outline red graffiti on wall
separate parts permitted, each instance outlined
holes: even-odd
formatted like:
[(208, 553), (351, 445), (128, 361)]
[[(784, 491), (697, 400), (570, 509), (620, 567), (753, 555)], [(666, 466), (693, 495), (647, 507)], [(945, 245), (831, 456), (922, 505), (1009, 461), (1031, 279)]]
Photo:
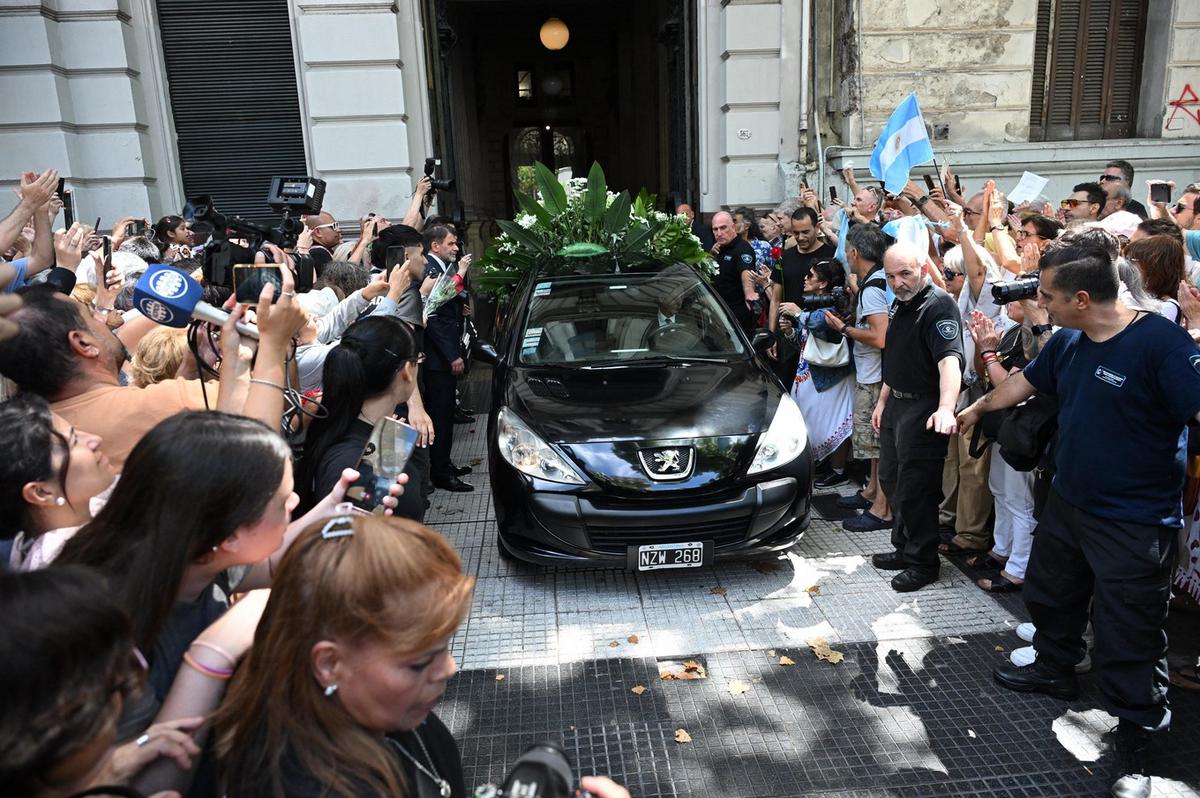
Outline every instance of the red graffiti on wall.
[(1181, 111), (1200, 125), (1200, 98), (1189, 84), (1185, 84), (1180, 96), (1175, 100), (1167, 104), (1174, 109), (1164, 125), (1169, 129), (1177, 114)]

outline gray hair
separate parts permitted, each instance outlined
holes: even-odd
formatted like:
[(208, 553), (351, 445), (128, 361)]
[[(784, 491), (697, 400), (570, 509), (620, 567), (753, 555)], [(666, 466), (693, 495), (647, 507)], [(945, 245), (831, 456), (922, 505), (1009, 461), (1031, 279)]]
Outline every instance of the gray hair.
[(147, 263), (159, 263), (162, 258), (162, 252), (158, 245), (148, 237), (138, 236), (126, 239), (117, 251), (133, 253)]

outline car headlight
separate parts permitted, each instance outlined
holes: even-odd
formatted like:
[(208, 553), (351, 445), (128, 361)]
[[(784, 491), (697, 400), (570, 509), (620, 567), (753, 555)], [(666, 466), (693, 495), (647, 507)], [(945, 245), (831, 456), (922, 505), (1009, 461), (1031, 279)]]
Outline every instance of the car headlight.
[(760, 436), (754, 458), (747, 473), (751, 475), (767, 471), (792, 461), (804, 451), (807, 445), (807, 429), (800, 410), (790, 395), (784, 394), (781, 398), (777, 409), (767, 431)]
[(553, 482), (582, 485), (584, 480), (566, 460), (530, 429), (528, 425), (507, 408), (501, 408), (497, 420), (497, 442), (500, 453), (506, 462), (524, 474)]

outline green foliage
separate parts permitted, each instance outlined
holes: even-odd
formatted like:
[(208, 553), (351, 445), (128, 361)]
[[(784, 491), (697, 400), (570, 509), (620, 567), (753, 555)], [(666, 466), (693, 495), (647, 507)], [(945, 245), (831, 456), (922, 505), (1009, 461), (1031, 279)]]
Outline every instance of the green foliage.
[[(715, 274), (716, 264), (709, 258), (684, 217), (667, 215), (655, 209), (656, 198), (643, 188), (632, 201), (628, 192), (610, 193), (602, 168), (594, 162), (586, 180), (571, 180), (565, 188), (551, 170), (539, 162), (532, 167), (532, 180), (537, 184), (538, 198), (519, 191), (516, 198), (521, 211), (515, 220), (498, 221), (502, 233), (481, 257), (475, 285), (481, 292), (502, 297), (511, 292), (530, 269), (537, 267), (549, 273), (578, 272), (598, 273), (618, 269), (622, 265), (652, 261), (696, 265), (707, 279)], [(523, 188), (530, 176), (521, 175)]]

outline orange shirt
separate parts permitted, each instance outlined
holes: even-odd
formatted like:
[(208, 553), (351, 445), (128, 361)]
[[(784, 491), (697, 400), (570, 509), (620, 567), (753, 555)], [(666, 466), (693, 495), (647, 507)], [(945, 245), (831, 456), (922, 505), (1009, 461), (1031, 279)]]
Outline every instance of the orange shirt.
[[(52, 403), (51, 409), (80, 430), (100, 436), (103, 440), (101, 447), (119, 473), (133, 447), (147, 432), (161, 421), (182, 411), (206, 409), (200, 381), (177, 378), (143, 388), (113, 386), (98, 388), (68, 399)], [(207, 387), (210, 403), (215, 405), (218, 386), (214, 383)]]

